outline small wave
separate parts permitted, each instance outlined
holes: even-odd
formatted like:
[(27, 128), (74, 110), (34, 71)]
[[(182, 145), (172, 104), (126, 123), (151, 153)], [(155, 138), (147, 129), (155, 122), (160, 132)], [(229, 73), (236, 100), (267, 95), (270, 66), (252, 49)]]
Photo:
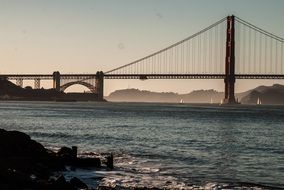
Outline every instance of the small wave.
[(120, 128), (127, 128), (131, 126), (128, 125), (115, 125), (111, 127)]
[(153, 168), (147, 167), (145, 168), (140, 168), (138, 171), (142, 173), (155, 173), (160, 171), (161, 170), (157, 168)]
[(45, 137), (52, 138), (73, 138), (74, 136), (74, 135), (61, 132), (55, 132), (57, 133), (53, 132), (30, 132), (29, 134), (33, 137), (43, 137), (47, 138)]
[(45, 148), (54, 152), (58, 152), (61, 147), (52, 145), (45, 145)]

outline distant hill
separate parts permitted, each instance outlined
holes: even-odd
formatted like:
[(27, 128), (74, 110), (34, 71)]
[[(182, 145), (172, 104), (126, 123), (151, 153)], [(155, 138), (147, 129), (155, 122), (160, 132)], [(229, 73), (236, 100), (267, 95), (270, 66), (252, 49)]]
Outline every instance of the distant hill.
[(260, 86), (252, 90), (245, 96), (241, 99), (241, 102), (245, 104), (254, 104), (257, 102), (258, 98), (261, 100), (262, 104), (267, 104), (271, 105), (278, 104), (284, 104), (284, 85), (276, 84), (275, 84), (271, 86)]
[(223, 97), (223, 93), (210, 89), (212, 90), (197, 90), (187, 94), (179, 94), (171, 92), (153, 92), (144, 90), (134, 89), (125, 89), (121, 90), (117, 90), (109, 95), (109, 96), (104, 98), (109, 101), (130, 102), (180, 102), (181, 98), (184, 102), (197, 103), (210, 103), (212, 97), (213, 102), (217, 103), (221, 102), (220, 101)]
[(191, 92), (187, 94), (184, 94), (180, 95), (180, 98), (183, 99), (184, 102), (197, 103), (210, 103), (212, 99), (213, 104), (214, 103), (219, 103), (222, 98), (223, 98), (224, 94), (223, 92), (219, 92), (215, 90), (211, 89), (209, 90), (196, 90)]
[[(121, 90), (117, 90), (112, 93), (107, 97), (105, 97), (107, 101), (130, 102), (170, 102), (175, 103), (180, 102), (181, 98), (185, 103), (210, 103), (212, 98), (212, 103), (219, 103), (224, 97), (224, 93), (212, 89), (208, 90), (196, 90), (191, 92), (187, 94), (179, 94), (171, 92), (153, 92), (144, 90), (134, 89), (125, 89)], [(282, 85), (276, 84), (272, 86), (260, 86), (254, 89), (244, 92), (236, 94), (236, 98), (242, 103), (247, 104), (256, 104), (259, 97), (263, 104), (284, 104), (284, 86)]]
[(168, 92), (153, 92), (144, 90), (132, 89), (125, 89), (121, 90), (117, 90), (109, 95), (110, 96), (106, 97), (106, 100), (110, 101), (129, 102), (176, 102), (180, 101), (180, 95), (176, 93)]

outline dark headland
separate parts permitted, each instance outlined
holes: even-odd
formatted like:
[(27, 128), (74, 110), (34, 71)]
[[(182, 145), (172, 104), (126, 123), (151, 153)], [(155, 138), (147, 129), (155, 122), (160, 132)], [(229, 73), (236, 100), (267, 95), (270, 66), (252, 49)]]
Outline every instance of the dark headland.
[(16, 85), (9, 81), (4, 79), (0, 79), (0, 100), (8, 100), (29, 101), (97, 101), (98, 99), (97, 95), (92, 93), (69, 93), (59, 92), (54, 89), (31, 89), (33, 88), (28, 86), (24, 88), (23, 88)]

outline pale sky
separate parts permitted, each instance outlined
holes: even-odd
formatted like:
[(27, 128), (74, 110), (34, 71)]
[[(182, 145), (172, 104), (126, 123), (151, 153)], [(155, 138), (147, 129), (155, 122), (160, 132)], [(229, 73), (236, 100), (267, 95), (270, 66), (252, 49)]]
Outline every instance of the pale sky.
[[(0, 74), (25, 73), (51, 73), (58, 70), (62, 73), (95, 73), (99, 70), (106, 71), (131, 62), (163, 48), (187, 37), (229, 15), (233, 14), (251, 23), (279, 36), (284, 38), (284, 0), (278, 0), (0, 0), (0, 70)], [(154, 91), (169, 91), (181, 93), (187, 93), (195, 89), (215, 89), (223, 92), (224, 85), (222, 80), (149, 80), (145, 81), (131, 80), (105, 80), (105, 96), (116, 89), (135, 88)], [(236, 91), (243, 91), (261, 84), (284, 83), (284, 81), (242, 80), (236, 80)], [(68, 90), (85, 90), (75, 85)], [(46, 87), (51, 87), (51, 82), (41, 82)]]

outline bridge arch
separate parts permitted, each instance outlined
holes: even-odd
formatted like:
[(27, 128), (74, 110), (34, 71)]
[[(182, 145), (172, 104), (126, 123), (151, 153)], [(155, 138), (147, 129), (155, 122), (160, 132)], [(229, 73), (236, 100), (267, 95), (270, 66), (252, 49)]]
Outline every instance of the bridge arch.
[(87, 87), (92, 93), (96, 93), (96, 89), (95, 86), (92, 85), (92, 84), (82, 81), (73, 81), (75, 82), (70, 82), (65, 84), (61, 86), (60, 87), (60, 91), (64, 91), (63, 92), (69, 87), (73, 85), (79, 84), (80, 85)]

